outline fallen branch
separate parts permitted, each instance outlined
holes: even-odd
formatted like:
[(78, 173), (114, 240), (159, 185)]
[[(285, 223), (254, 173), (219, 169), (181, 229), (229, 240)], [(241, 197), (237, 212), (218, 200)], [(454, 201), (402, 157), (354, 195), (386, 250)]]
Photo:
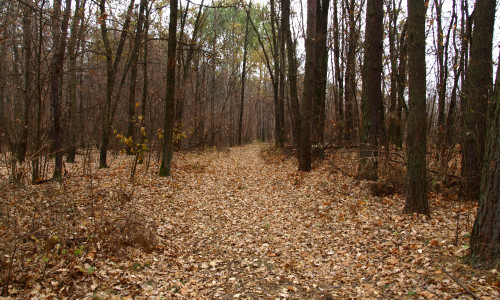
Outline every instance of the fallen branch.
[(481, 300), (481, 298), (476, 295), (464, 284), (457, 278), (447, 271), (446, 271), (444, 267), (442, 266), (441, 268), (443, 272), (444, 272), (453, 280), (465, 290), (467, 294), (468, 294), (473, 298), (477, 300)]

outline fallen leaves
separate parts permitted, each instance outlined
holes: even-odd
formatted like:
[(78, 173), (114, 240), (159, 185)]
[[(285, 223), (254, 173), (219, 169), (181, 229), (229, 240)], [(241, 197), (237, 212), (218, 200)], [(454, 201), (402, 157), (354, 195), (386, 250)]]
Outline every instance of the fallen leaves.
[[(67, 255), (71, 255), (73, 268), (58, 263), (48, 267), (44, 277), (33, 277), (22, 291), (20, 282), (12, 282), (8, 290), (11, 296), (30, 295), (47, 297), (53, 294), (62, 294), (79, 298), (171, 298), (176, 297), (192, 299), (302, 298), (329, 299), (354, 298), (438, 298), (448, 299), (463, 297), (461, 288), (441, 271), (441, 264), (455, 272), (478, 295), (484, 298), (498, 296), (500, 278), (497, 272), (480, 273), (459, 259), (466, 253), (472, 219), (461, 219), (458, 235), (459, 245), (455, 246), (457, 211), (466, 216), (474, 208), (457, 208), (457, 204), (442, 200), (435, 207), (432, 198), (433, 218), (430, 222), (418, 216), (401, 215), (404, 199), (399, 195), (370, 196), (367, 184), (330, 170), (328, 164), (321, 164), (309, 173), (296, 172), (296, 162), (277, 150), (262, 150), (262, 146), (250, 145), (223, 152), (211, 151), (176, 154), (172, 178), (160, 178), (151, 172), (146, 174), (140, 165), (134, 182), (127, 182), (130, 157), (118, 155), (110, 169), (93, 169), (94, 176), (74, 177), (66, 183), (65, 190), (56, 187), (58, 197), (72, 197), (82, 215), (95, 203), (105, 203), (101, 210), (95, 210), (92, 218), (85, 218), (76, 222), (74, 240), (79, 234), (87, 238), (104, 224), (96, 221), (122, 216), (112, 227), (127, 242), (120, 253), (111, 251), (104, 240), (78, 241), (87, 245), (76, 255), (78, 248), (76, 243)], [(153, 228), (157, 239), (149, 254), (132, 241), (147, 233)], [(32, 242), (43, 248), (55, 239), (49, 234), (46, 239), (34, 232)], [(335, 164), (352, 173), (352, 161), (347, 160), (344, 166), (340, 154), (335, 157)], [(144, 224), (151, 224), (134, 237), (129, 224), (139, 227)], [(50, 205), (40, 198), (28, 199), (42, 209)], [(12, 190), (5, 203), (21, 202)], [(141, 217), (128, 222), (123, 212)], [(1, 252), (2, 262), (9, 262), (9, 253)], [(0, 231), (5, 232), (6, 224), (0, 224)]]

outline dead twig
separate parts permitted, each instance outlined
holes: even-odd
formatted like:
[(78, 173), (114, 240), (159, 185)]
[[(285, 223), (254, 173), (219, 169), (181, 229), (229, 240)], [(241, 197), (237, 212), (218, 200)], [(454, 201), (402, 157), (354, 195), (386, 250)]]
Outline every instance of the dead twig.
[(467, 294), (468, 294), (473, 298), (477, 300), (481, 300), (481, 298), (476, 295), (464, 284), (456, 277), (447, 271), (446, 271), (444, 267), (442, 266), (441, 268), (443, 272), (444, 272), (453, 280), (465, 290)]

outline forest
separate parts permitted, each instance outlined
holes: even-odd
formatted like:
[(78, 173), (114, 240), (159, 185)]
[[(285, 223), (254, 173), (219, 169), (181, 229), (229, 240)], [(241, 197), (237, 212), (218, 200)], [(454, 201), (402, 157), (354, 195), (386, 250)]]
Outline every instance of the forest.
[(9, 0), (0, 2), (0, 298), (11, 299), (383, 299), (500, 299), (500, 52), (497, 0)]

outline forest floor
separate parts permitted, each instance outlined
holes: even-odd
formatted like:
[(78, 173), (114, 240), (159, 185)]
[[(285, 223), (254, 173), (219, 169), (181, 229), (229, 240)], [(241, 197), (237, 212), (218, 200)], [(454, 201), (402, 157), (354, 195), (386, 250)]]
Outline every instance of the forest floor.
[[(264, 143), (218, 151), (212, 149), (196, 152), (176, 153), (171, 178), (161, 178), (156, 175), (157, 165), (152, 162), (148, 173), (141, 164), (133, 181), (128, 179), (133, 158), (121, 154), (111, 158), (109, 169), (84, 168), (83, 155), (76, 164), (67, 164), (68, 174), (63, 183), (1, 185), (0, 272), (3, 296), (10, 298), (166, 299), (173, 298), (196, 299), (447, 299), (500, 299), (500, 277), (497, 271), (472, 268), (467, 258), (469, 238), (476, 207), (470, 203), (462, 203), (445, 193), (430, 193), (431, 216), (403, 215), (404, 197), (397, 193), (383, 196), (372, 196), (369, 183), (355, 180), (355, 155), (344, 150), (329, 154), (308, 173), (296, 172), (296, 160), (289, 154), (274, 150)], [(5, 167), (1, 178), (7, 183)]]

